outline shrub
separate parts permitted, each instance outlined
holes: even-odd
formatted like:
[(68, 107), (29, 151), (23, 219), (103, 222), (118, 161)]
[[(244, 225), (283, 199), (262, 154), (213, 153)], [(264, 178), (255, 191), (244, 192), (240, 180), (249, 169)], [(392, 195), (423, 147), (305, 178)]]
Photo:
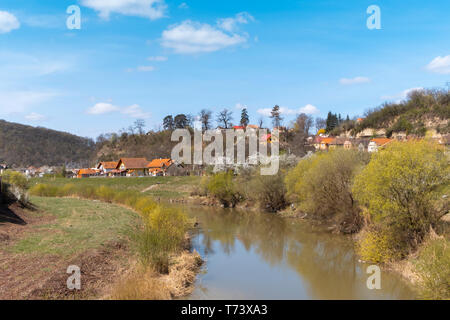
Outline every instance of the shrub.
[(431, 227), (435, 227), (440, 218), (446, 213), (445, 204), (441, 206), (440, 199), (443, 193), (438, 190), (447, 182), (450, 173), (448, 161), (442, 149), (437, 145), (424, 141), (411, 141), (406, 143), (394, 142), (376, 154), (364, 170), (356, 177), (353, 189), (356, 199), (367, 208), (367, 216), (370, 222), (389, 235), (395, 245), (395, 249), (400, 255), (405, 255), (422, 241)]
[(250, 184), (250, 188), (249, 197), (257, 201), (260, 205), (261, 209), (270, 212), (276, 212), (285, 208), (287, 204), (286, 195), (286, 187), (284, 183), (284, 178), (280, 170), (277, 175), (255, 175)]
[(392, 241), (387, 233), (383, 233), (381, 230), (377, 230), (370, 227), (364, 230), (359, 234), (358, 239), (356, 246), (356, 250), (363, 261), (374, 263), (385, 263), (396, 259), (396, 253), (392, 246)]
[(320, 219), (329, 220), (335, 220), (340, 226), (341, 231), (346, 232), (357, 232), (363, 223), (360, 215), (358, 206), (354, 200), (351, 188), (354, 176), (367, 161), (367, 156), (356, 151), (340, 149), (336, 149), (325, 153), (318, 154), (308, 159), (300, 161), (296, 168), (290, 171), (285, 180), (290, 198), (297, 202), (300, 209)]
[(429, 242), (420, 250), (419, 255), (415, 264), (419, 274), (422, 297), (426, 299), (450, 299), (450, 244), (448, 240), (444, 239), (437, 239)]
[(105, 202), (112, 203), (115, 197), (115, 190), (112, 189), (105, 186), (100, 186), (96, 191), (96, 198)]
[(5, 183), (19, 188), (23, 190), (28, 190), (29, 188), (29, 184), (27, 178), (22, 174), (18, 172), (9, 170), (6, 170), (2, 175), (2, 183)]
[(226, 207), (234, 207), (242, 198), (237, 189), (233, 180), (233, 173), (230, 171), (226, 172), (221, 172), (216, 174), (211, 177), (209, 181), (207, 186), (209, 194), (210, 194), (217, 199)]

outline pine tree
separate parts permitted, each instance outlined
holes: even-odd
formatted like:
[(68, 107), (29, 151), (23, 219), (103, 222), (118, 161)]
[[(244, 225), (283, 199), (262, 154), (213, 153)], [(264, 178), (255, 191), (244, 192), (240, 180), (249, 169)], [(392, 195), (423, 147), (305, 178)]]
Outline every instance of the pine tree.
[(241, 113), (241, 117), (240, 124), (241, 126), (246, 127), (249, 123), (249, 116), (246, 108), (244, 108)]

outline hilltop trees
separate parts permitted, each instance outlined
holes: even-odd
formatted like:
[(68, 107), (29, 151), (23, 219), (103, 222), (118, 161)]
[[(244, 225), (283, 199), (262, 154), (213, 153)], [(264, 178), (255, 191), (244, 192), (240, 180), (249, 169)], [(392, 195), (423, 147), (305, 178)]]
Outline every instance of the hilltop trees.
[(279, 106), (277, 105), (275, 105), (272, 110), (270, 118), (272, 119), (273, 126), (276, 127), (280, 127), (283, 119), (281, 116), (281, 111)]
[(167, 115), (163, 120), (163, 126), (164, 130), (173, 130), (174, 128), (174, 120), (172, 116), (173, 115)]
[(184, 114), (180, 114), (176, 116), (175, 115), (174, 122), (174, 127), (177, 129), (183, 129), (188, 127), (189, 123), (188, 117)]
[(202, 123), (202, 130), (205, 131), (211, 129), (211, 125), (212, 113), (210, 110), (202, 109), (199, 114), (201, 125)]
[(241, 113), (241, 117), (240, 124), (241, 126), (246, 127), (249, 123), (249, 116), (246, 108), (243, 108)]
[(227, 109), (223, 109), (223, 110), (219, 112), (216, 119), (220, 126), (221, 126), (226, 129), (228, 129), (232, 127), (232, 125), (231, 121), (233, 120), (232, 113), (232, 112)]

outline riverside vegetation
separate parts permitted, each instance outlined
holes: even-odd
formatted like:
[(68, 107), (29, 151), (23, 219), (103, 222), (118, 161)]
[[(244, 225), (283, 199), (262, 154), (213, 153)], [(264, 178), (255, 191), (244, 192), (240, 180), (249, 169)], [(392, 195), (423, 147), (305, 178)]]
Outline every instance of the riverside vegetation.
[[(331, 224), (336, 232), (353, 234), (357, 251), (363, 261), (383, 264), (389, 267), (399, 262), (410, 264), (423, 298), (442, 299), (450, 299), (450, 248), (448, 224), (449, 203), (448, 199), (450, 170), (448, 154), (443, 147), (428, 141), (413, 140), (408, 142), (393, 142), (384, 149), (375, 154), (339, 149), (319, 153), (301, 160), (294, 167), (282, 165), (277, 175), (264, 177), (258, 175), (256, 170), (244, 170), (237, 174), (230, 171), (205, 176), (194, 194), (209, 196), (219, 202), (225, 207), (233, 207), (245, 204), (269, 211), (292, 216), (292, 210), (315, 221)], [(286, 209), (290, 203), (292, 209)]]
[[(6, 171), (3, 177), (2, 199), (9, 199), (8, 203), (21, 198), (24, 205), (31, 205), (28, 201), (28, 193), (32, 196), (31, 200), (44, 209), (50, 206), (42, 199), (71, 198), (75, 201), (85, 201), (80, 199), (99, 201), (105, 204), (105, 211), (116, 209), (107, 208), (108, 204), (123, 206), (132, 210), (138, 214), (138, 220), (130, 216), (128, 220), (122, 222), (118, 212), (112, 220), (105, 216), (102, 225), (98, 225), (100, 234), (104, 225), (112, 232), (105, 231), (113, 237), (116, 231), (124, 234), (137, 254), (138, 261), (114, 287), (108, 297), (118, 299), (169, 299), (176, 296), (182, 296), (189, 293), (195, 280), (196, 274), (202, 262), (197, 252), (191, 253), (187, 250), (190, 246), (187, 231), (192, 223), (180, 208), (169, 207), (156, 202), (149, 196), (135, 190), (120, 190), (101, 185), (95, 186), (91, 185), (73, 184), (56, 185), (37, 183), (29, 189), (29, 183), (23, 175), (10, 171)], [(71, 228), (77, 228), (77, 222), (70, 220)], [(88, 218), (94, 225), (97, 217)], [(60, 245), (70, 240), (59, 240)], [(61, 212), (59, 216), (67, 216), (67, 213)], [(49, 252), (59, 253), (52, 248)], [(60, 203), (58, 208), (65, 205)], [(113, 225), (116, 220), (117, 226)]]

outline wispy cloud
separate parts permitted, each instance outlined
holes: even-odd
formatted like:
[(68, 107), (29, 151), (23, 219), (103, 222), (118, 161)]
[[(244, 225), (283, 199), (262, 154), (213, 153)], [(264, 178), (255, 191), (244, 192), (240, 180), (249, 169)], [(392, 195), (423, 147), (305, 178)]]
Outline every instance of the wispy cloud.
[(20, 23), (16, 16), (6, 11), (0, 11), (0, 34), (12, 32), (10, 31), (20, 28)]
[(101, 115), (113, 113), (118, 112), (133, 118), (141, 118), (145, 119), (150, 117), (150, 113), (145, 112), (140, 106), (136, 104), (126, 107), (120, 107), (107, 102), (101, 102), (96, 104), (87, 110), (87, 113), (93, 115)]
[(178, 7), (180, 9), (188, 9), (189, 7), (189, 5), (185, 2), (181, 3)]
[(413, 92), (414, 91), (420, 91), (425, 89), (422, 87), (416, 87), (414, 88), (410, 88), (402, 91), (393, 95), (386, 95), (381, 97), (382, 100), (387, 100), (394, 101), (397, 103), (398, 103), (407, 98), (409, 94)]
[[(292, 109), (284, 107), (280, 107), (280, 113), (283, 115), (295, 115), (303, 113), (310, 115), (321, 113), (319, 109), (313, 105), (309, 104), (308, 104), (303, 107), (296, 109)], [(257, 112), (265, 116), (270, 116), (272, 111), (272, 108), (264, 108), (262, 109), (258, 109)]]
[(147, 60), (157, 62), (163, 62), (168, 60), (168, 58), (164, 56), (151, 56), (153, 57), (148, 57)]
[(448, 55), (443, 57), (439, 56), (432, 60), (426, 67), (426, 69), (432, 72), (443, 74), (450, 74), (450, 55)]
[(249, 36), (245, 33), (238, 33), (236, 29), (237, 24), (247, 23), (253, 21), (253, 17), (246, 13), (241, 13), (232, 18), (219, 19), (216, 26), (208, 24), (187, 20), (171, 26), (162, 33), (161, 43), (163, 47), (173, 49), (176, 53), (185, 54), (191, 54), (211, 52), (217, 51), (229, 47), (235, 46), (247, 42)]
[(42, 121), (46, 119), (46, 116), (33, 112), (25, 116), (25, 120), (26, 119), (30, 121), (37, 122)]
[(112, 13), (116, 13), (131, 16), (136, 16), (148, 18), (154, 20), (164, 17), (167, 7), (164, 0), (81, 0), (82, 5), (93, 9), (99, 12), (99, 16), (104, 19), (108, 19)]
[(58, 93), (49, 91), (38, 91), (25, 90), (21, 91), (0, 91), (0, 104), (1, 102), (0, 114), (4, 114), (21, 113), (27, 110), (32, 107), (38, 106), (45, 102), (46, 102), (59, 95)]
[(356, 84), (369, 83), (370, 81), (371, 80), (367, 77), (359, 76), (352, 78), (343, 78), (339, 80), (340, 84), (345, 85), (351, 85)]

